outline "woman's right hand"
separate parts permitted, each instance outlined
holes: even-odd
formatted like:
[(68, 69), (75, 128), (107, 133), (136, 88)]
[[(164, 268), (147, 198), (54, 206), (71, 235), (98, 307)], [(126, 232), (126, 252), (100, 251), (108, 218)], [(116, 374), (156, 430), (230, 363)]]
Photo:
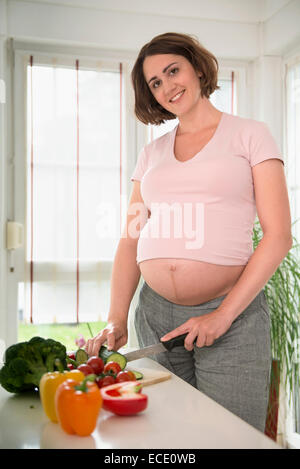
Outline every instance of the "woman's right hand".
[(94, 337), (90, 339), (88, 339), (85, 345), (85, 350), (89, 356), (98, 356), (101, 346), (107, 341), (107, 346), (108, 350), (113, 350), (117, 351), (121, 347), (127, 343), (128, 338), (128, 334), (127, 325), (119, 322), (112, 321), (108, 322), (107, 326), (102, 330)]

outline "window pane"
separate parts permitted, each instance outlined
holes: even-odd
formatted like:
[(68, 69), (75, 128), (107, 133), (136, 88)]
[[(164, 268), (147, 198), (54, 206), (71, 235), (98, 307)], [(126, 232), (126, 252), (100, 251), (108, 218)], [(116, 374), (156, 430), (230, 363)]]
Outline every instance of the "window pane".
[[(76, 71), (63, 68), (36, 66), (33, 69), (33, 159), (34, 163), (33, 178), (33, 258), (34, 262), (73, 260), (76, 256), (77, 234), (77, 151), (76, 90)], [(120, 103), (119, 85), (120, 78), (118, 73), (85, 71), (79, 70), (79, 77), (79, 203), (78, 210), (80, 227), (79, 246), (79, 259), (88, 260), (112, 260), (118, 239), (120, 227), (119, 223), (120, 199)], [(31, 218), (31, 196), (30, 192), (31, 172), (31, 126), (28, 124), (27, 145), (28, 191), (27, 204), (28, 222)], [(111, 212), (110, 217), (111, 223), (109, 236), (103, 239), (103, 230), (99, 230), (99, 226), (102, 222), (103, 212), (109, 208)], [(31, 238), (30, 223), (28, 223), (27, 250), (27, 259), (29, 259)], [(29, 86), (28, 91), (28, 123), (31, 123), (31, 99)], [(30, 71), (28, 67), (28, 82), (30, 85)]]
[[(79, 310), (79, 321), (106, 321), (110, 301), (109, 286), (112, 263), (120, 234), (120, 201), (126, 200), (126, 194), (120, 194), (120, 74), (118, 68), (114, 71), (91, 69), (80, 67), (78, 71), (74, 68), (63, 65), (52, 66), (50, 57), (48, 64), (35, 64), (27, 67), (27, 153), (26, 232), (27, 236), (26, 255), (26, 281), (19, 293), (20, 313), (24, 322), (28, 322), (32, 315), (35, 324), (76, 322)], [(30, 272), (34, 275), (32, 283)], [(31, 258), (33, 263), (31, 272)]]

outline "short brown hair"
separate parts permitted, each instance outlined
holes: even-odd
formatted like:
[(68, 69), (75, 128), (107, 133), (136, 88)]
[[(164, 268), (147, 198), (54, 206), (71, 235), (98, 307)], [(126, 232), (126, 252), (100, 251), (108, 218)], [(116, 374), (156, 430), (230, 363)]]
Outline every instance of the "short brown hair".
[(159, 125), (165, 121), (175, 119), (177, 116), (163, 108), (156, 100), (150, 90), (143, 73), (143, 64), (146, 57), (158, 54), (171, 54), (183, 56), (191, 63), (196, 72), (203, 72), (200, 78), (201, 90), (201, 96), (209, 97), (215, 90), (220, 88), (217, 84), (219, 67), (216, 57), (202, 46), (196, 38), (192, 35), (170, 32), (156, 36), (148, 43), (143, 46), (139, 53), (131, 73), (131, 77), (135, 95), (135, 115), (140, 121), (146, 124), (150, 124)]

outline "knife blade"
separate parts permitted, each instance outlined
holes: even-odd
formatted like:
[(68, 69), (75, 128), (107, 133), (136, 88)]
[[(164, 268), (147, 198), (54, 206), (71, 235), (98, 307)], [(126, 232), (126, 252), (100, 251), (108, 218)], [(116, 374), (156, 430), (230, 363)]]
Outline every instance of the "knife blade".
[[(127, 361), (128, 362), (142, 358), (144, 358), (150, 355), (157, 354), (162, 352), (171, 351), (175, 347), (184, 345), (185, 338), (188, 334), (186, 333), (175, 337), (167, 341), (160, 342), (152, 345), (123, 354)], [(197, 341), (195, 340), (194, 344)]]

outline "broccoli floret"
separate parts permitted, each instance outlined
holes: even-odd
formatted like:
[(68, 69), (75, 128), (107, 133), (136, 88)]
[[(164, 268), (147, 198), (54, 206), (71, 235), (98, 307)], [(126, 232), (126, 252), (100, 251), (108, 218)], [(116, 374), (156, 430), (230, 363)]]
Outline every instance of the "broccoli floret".
[(28, 345), (38, 346), (42, 346), (46, 343), (44, 342), (48, 339), (44, 339), (44, 338), (37, 336), (30, 338), (29, 342), (25, 342), (27, 346)]
[(40, 379), (44, 373), (53, 371), (56, 369), (67, 369), (66, 356), (66, 349), (64, 345), (52, 339), (44, 339), (40, 337), (35, 337), (27, 342), (18, 343), (11, 346), (6, 350), (4, 357), (5, 363), (0, 372), (0, 383), (7, 391), (16, 393), (36, 389), (39, 385)]
[(46, 366), (49, 371), (53, 371), (56, 367), (55, 363), (57, 359), (59, 360), (63, 368), (63, 369), (67, 369), (66, 354), (66, 348), (60, 343), (52, 339), (44, 339), (43, 343), (41, 343), (36, 339), (40, 339), (39, 337), (35, 337), (29, 341), (29, 344), (34, 346), (36, 350), (40, 352), (43, 360)]
[(7, 391), (16, 393), (21, 392), (28, 390), (33, 390), (35, 386), (29, 383), (25, 383), (25, 377), (28, 370), (26, 361), (20, 358), (15, 358), (8, 363), (3, 366), (0, 371), (0, 383)]
[(25, 382), (28, 375), (28, 371), (27, 362), (20, 358), (15, 358), (10, 362), (2, 367), (0, 371), (0, 384), (9, 392), (16, 393), (33, 390), (37, 387), (34, 384)]
[(21, 343), (17, 343), (7, 348), (4, 355), (4, 363), (7, 363), (11, 361), (11, 359), (12, 359), (24, 354), (25, 353), (24, 350), (27, 349), (27, 342), (19, 342)]

